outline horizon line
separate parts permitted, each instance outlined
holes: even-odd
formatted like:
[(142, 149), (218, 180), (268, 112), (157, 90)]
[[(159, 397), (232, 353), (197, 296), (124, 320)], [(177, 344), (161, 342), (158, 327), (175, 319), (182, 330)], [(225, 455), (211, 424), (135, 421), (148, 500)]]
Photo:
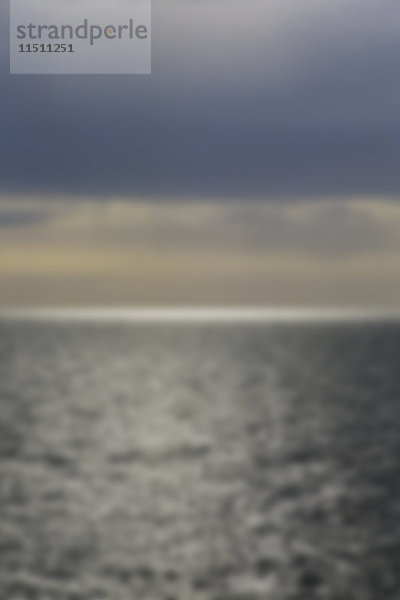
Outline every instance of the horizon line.
[(65, 321), (99, 321), (118, 322), (125, 321), (141, 323), (174, 322), (294, 322), (309, 321), (313, 322), (324, 321), (377, 321), (400, 320), (400, 308), (382, 308), (328, 307), (264, 307), (258, 306), (236, 307), (229, 306), (199, 307), (131, 307), (127, 306), (113, 307), (83, 306), (81, 307), (62, 307), (20, 308), (0, 309), (0, 319), (4, 320)]

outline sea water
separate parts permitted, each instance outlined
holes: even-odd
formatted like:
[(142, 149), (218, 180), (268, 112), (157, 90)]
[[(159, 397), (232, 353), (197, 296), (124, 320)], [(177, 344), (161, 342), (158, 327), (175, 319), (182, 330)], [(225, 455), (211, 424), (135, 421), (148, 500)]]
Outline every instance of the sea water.
[(394, 322), (274, 323), (145, 323), (7, 319), (0, 321), (0, 599), (9, 600), (386, 600), (400, 598), (400, 325)]

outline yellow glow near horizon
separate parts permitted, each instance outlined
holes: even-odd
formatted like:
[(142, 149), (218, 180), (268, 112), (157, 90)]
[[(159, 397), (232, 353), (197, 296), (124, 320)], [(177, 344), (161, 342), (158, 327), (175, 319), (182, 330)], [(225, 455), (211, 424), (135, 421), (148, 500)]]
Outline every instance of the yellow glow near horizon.
[(59, 200), (53, 202), (37, 200), (0, 200), (0, 307), (34, 306), (201, 305), (358, 306), (363, 307), (400, 306), (400, 206), (395, 199), (354, 198), (346, 201), (331, 199), (309, 202), (232, 203), (224, 202), (138, 202), (119, 200), (102, 202)]

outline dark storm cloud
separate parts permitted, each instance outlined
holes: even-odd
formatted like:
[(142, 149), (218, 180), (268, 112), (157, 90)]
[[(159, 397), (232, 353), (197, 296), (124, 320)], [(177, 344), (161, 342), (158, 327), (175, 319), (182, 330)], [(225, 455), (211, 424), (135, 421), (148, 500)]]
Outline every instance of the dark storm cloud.
[(2, 9), (0, 179), (2, 192), (14, 193), (41, 192), (97, 195), (229, 197), (300, 196), (323, 194), (400, 193), (398, 158), (400, 150), (400, 6), (392, 1), (350, 0), (324, 3), (285, 1), (220, 1), (202, 3), (168, 0), (163, 5), (155, 0), (153, 12), (153, 75), (148, 77), (88, 76), (8, 76), (8, 17)]

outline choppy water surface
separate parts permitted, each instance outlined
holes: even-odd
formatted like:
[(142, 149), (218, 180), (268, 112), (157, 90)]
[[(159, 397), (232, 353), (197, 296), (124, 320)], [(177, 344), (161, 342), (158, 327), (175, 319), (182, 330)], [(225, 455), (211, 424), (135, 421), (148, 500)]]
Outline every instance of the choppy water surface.
[(0, 322), (0, 599), (10, 600), (384, 600), (400, 598), (400, 327), (394, 324), (178, 325), (12, 322)]

